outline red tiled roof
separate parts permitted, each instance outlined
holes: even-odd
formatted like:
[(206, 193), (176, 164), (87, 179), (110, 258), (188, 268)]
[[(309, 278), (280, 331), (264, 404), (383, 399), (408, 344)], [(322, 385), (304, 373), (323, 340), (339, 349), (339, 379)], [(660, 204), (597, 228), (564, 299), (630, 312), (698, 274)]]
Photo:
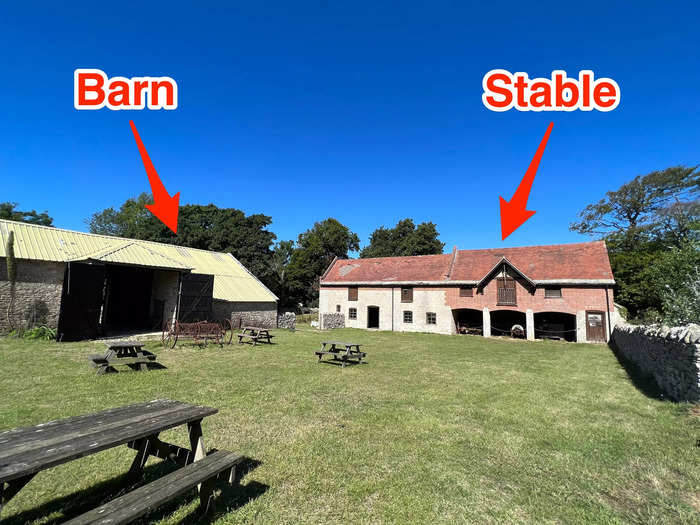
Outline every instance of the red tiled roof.
[(504, 258), (532, 281), (567, 281), (572, 280), (613, 281), (613, 276), (605, 243), (599, 241), (584, 243), (477, 250), (458, 250), (451, 270), (453, 254), (421, 256), (336, 260), (323, 279), (322, 283), (383, 282), (479, 281)]
[(449, 271), (452, 254), (434, 255), (356, 259), (342, 260), (337, 260), (327, 273), (322, 282), (376, 282), (431, 281), (444, 279)]

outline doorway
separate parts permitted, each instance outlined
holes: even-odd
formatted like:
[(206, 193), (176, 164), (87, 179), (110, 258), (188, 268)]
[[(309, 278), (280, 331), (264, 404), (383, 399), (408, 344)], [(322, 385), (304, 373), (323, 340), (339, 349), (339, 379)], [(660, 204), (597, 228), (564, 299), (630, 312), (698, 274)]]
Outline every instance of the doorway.
[(606, 342), (605, 315), (603, 311), (586, 311), (586, 338), (588, 342)]
[(369, 306), (367, 310), (367, 328), (379, 328), (379, 307), (375, 306)]

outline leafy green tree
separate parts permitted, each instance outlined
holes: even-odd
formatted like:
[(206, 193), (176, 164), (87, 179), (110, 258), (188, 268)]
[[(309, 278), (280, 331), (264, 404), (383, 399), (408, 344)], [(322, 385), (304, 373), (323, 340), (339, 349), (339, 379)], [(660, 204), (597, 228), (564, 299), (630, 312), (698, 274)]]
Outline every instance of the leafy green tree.
[(646, 292), (654, 307), (647, 315), (652, 321), (660, 320), (670, 324), (682, 324), (691, 322), (700, 323), (700, 302), (697, 298), (698, 286), (698, 273), (700, 269), (700, 243), (687, 243), (683, 247), (660, 251), (647, 259), (645, 267), (640, 271), (640, 280), (648, 283)]
[(205, 205), (188, 204), (180, 207), (179, 212), (177, 236), (148, 211), (143, 205), (153, 203), (151, 195), (144, 193), (135, 198), (129, 199), (118, 209), (108, 208), (94, 214), (87, 221), (90, 231), (94, 233), (146, 240), (233, 254), (241, 263), (266, 284), (272, 284), (271, 261), (273, 253), (271, 249), (276, 236), (266, 229), (271, 223), (271, 217), (259, 214), (247, 216), (241, 211), (231, 208), (219, 208), (213, 204)]
[[(678, 204), (696, 201), (694, 197), (700, 189), (700, 172), (696, 167), (676, 166), (637, 177), (614, 191), (608, 191), (605, 198), (596, 203), (588, 205), (579, 214), (579, 221), (571, 224), (570, 230), (603, 238), (614, 237), (618, 243), (626, 247), (634, 248), (637, 243), (647, 241), (665, 231), (664, 226), (674, 228), (674, 223), (692, 226), (693, 220), (689, 214), (695, 214), (695, 221), (697, 225), (697, 210), (692, 207)], [(685, 232), (690, 233), (692, 229)]]
[[(691, 254), (698, 249), (694, 245), (700, 237), (700, 205), (697, 196), (700, 186), (700, 173), (696, 167), (676, 166), (637, 177), (616, 190), (607, 192), (605, 197), (598, 202), (587, 206), (580, 212), (578, 221), (571, 224), (569, 229), (606, 240), (610, 256), (612, 269), (618, 284), (616, 292), (617, 301), (626, 307), (633, 317), (660, 318), (664, 307), (663, 293), (672, 285), (662, 279), (663, 270), (657, 270), (666, 262), (665, 255), (671, 250), (677, 250), (681, 258), (692, 260)], [(692, 268), (686, 265), (675, 269), (679, 272), (674, 274), (678, 283), (686, 277)]]
[(18, 204), (14, 202), (4, 202), (0, 204), (0, 219), (3, 219), (40, 225), (47, 226), (53, 226), (53, 219), (49, 216), (47, 212), (39, 213), (35, 210), (23, 211), (17, 209)]
[(423, 222), (416, 227), (410, 218), (400, 220), (394, 228), (386, 228), (382, 226), (374, 231), (370, 237), (370, 244), (360, 251), (361, 258), (441, 254), (445, 245), (438, 240), (439, 234), (435, 224), (431, 222)]
[(274, 247), (270, 265), (271, 277), (271, 288), (278, 297), (280, 306), (292, 306), (290, 288), (287, 271), (295, 248), (294, 241), (288, 240), (278, 242)]
[(287, 269), (287, 273), (291, 296), (296, 301), (307, 305), (314, 304), (318, 298), (318, 279), (335, 258), (347, 258), (349, 253), (359, 250), (359, 237), (348, 228), (332, 217), (320, 222), (316, 222), (312, 228), (299, 235), (296, 248), (292, 253)]

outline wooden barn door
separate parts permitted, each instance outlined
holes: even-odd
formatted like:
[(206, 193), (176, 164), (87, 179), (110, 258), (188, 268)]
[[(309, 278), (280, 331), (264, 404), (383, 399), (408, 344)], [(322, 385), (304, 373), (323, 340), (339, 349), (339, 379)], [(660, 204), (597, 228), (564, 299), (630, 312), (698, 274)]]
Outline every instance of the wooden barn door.
[(180, 322), (193, 322), (198, 321), (211, 320), (212, 313), (213, 293), (214, 275), (190, 274), (184, 273), (182, 277), (179, 314), (178, 318)]
[(606, 342), (605, 313), (601, 311), (586, 311), (586, 339), (590, 342)]

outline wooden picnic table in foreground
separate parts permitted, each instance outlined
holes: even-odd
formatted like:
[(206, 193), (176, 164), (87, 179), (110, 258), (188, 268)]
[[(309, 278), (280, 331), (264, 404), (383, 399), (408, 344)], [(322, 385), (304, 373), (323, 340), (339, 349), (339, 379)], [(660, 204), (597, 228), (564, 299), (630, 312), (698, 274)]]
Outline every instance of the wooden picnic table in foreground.
[[(206, 461), (197, 465), (197, 471), (189, 474), (188, 481), (192, 487), (203, 482), (202, 476), (211, 475), (210, 471), (219, 467), (231, 469), (240, 457), (227, 452), (226, 456), (218, 455), (215, 461), (206, 456), (202, 434), (201, 422), (203, 418), (218, 413), (214, 408), (170, 400), (153, 401), (115, 408), (96, 413), (57, 420), (35, 426), (19, 428), (0, 432), (0, 509), (30, 482), (37, 473), (73, 460), (125, 444), (137, 452), (130, 468), (130, 474), (140, 474), (149, 456), (172, 460), (182, 467), (178, 472), (190, 467), (193, 462)], [(158, 437), (161, 432), (186, 424), (190, 445), (189, 449), (162, 441)], [(128, 510), (121, 508), (111, 509), (123, 518), (141, 515), (153, 506), (153, 502), (146, 501), (139, 504), (132, 504)], [(177, 493), (160, 488), (160, 496), (163, 500), (175, 497)], [(167, 482), (175, 490), (178, 476)], [(147, 491), (147, 486), (136, 490)], [(84, 523), (94, 523), (89, 520)]]
[(244, 326), (237, 335), (239, 344), (241, 344), (247, 340), (249, 340), (255, 347), (258, 342), (265, 342), (271, 345), (274, 335), (270, 335), (269, 329), (250, 326)]
[(315, 352), (320, 364), (324, 355), (331, 355), (331, 361), (341, 361), (343, 369), (347, 362), (362, 364), (362, 359), (366, 357), (366, 352), (361, 351), (362, 344), (348, 342), (334, 341), (325, 341), (321, 343), (321, 349)]

